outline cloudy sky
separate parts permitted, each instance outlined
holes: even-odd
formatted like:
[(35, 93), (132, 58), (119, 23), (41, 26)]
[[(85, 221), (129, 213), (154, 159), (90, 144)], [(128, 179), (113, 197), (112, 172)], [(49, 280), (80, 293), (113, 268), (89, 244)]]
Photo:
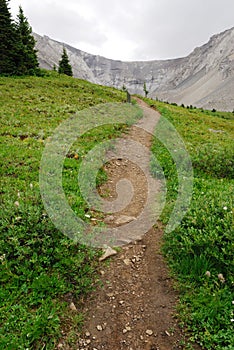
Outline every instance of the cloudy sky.
[(19, 5), (22, 5), (24, 12), (35, 32), (42, 35), (47, 35), (54, 39), (61, 41), (93, 54), (98, 54), (109, 58), (125, 60), (139, 60), (162, 59), (180, 57), (187, 55), (196, 47), (201, 45), (208, 41), (209, 37), (234, 26), (234, 0), (228, 0), (64, 0), (10, 0), (12, 16), (15, 18)]

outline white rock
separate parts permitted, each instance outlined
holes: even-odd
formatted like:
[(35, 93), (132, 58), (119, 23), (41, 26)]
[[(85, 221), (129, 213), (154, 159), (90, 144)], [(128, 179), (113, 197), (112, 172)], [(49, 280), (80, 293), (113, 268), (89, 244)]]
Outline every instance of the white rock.
[(117, 251), (111, 248), (112, 247), (107, 247), (104, 253), (99, 259), (100, 262), (106, 260), (108, 258), (117, 254)]
[(146, 333), (148, 336), (152, 336), (153, 335), (153, 331), (151, 330), (147, 330)]
[(70, 309), (73, 311), (77, 311), (77, 309), (74, 303), (72, 302), (70, 305)]
[(114, 223), (118, 226), (128, 223), (134, 220), (136, 220), (136, 218), (132, 216), (121, 215), (121, 216), (114, 221)]

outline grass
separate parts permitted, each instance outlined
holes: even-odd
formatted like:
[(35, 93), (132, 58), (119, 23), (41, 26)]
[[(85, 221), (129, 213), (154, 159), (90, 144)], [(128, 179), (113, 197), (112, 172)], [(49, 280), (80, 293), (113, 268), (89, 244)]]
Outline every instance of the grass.
[[(164, 251), (179, 285), (181, 300), (179, 308), (182, 324), (191, 333), (190, 341), (199, 343), (204, 349), (229, 350), (233, 349), (233, 313), (234, 263), (233, 259), (234, 243), (233, 217), (234, 161), (233, 139), (234, 135), (234, 113), (210, 112), (192, 108), (184, 108), (150, 100), (146, 100), (150, 105), (160, 111), (162, 115), (172, 123), (183, 139), (192, 160), (194, 173), (194, 184), (193, 195), (189, 210), (180, 225), (173, 232), (165, 234), (164, 241)], [(178, 181), (175, 165), (167, 149), (155, 138), (152, 150), (162, 165), (167, 181), (167, 204), (162, 215), (162, 219), (165, 225), (168, 221), (177, 197)], [(151, 167), (153, 173), (157, 170), (157, 166), (153, 161)]]
[[(46, 139), (61, 122), (85, 108), (109, 102), (123, 102), (126, 97), (123, 93), (114, 89), (99, 86), (51, 72), (42, 77), (10, 78), (0, 78), (1, 127), (0, 131), (1, 149), (1, 202), (0, 273), (1, 282), (0, 299), (0, 349), (18, 349), (54, 349), (61, 337), (65, 335), (71, 344), (79, 332), (83, 316), (78, 312), (72, 313), (68, 306), (73, 301), (78, 307), (81, 299), (97, 284), (97, 272), (99, 251), (73, 242), (56, 229), (46, 213), (41, 199), (39, 187), (39, 172), (40, 162)], [(85, 220), (89, 221), (89, 209), (76, 187), (76, 175), (83, 156), (95, 145), (106, 139), (117, 137), (128, 126), (124, 123), (104, 126), (86, 133), (70, 150), (64, 163), (63, 184), (68, 199), (74, 211)], [(105, 173), (100, 172), (97, 181), (105, 181)]]

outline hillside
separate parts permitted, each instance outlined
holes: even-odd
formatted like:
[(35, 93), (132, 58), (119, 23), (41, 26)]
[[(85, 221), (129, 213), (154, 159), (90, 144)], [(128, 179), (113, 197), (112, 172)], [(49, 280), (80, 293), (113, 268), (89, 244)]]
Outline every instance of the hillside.
[(61, 56), (63, 45), (66, 47), (72, 64), (75, 77), (79, 77), (95, 83), (120, 88), (124, 85), (128, 88), (131, 93), (143, 94), (143, 85), (145, 81), (151, 98), (158, 98), (181, 104), (193, 105), (204, 108), (231, 111), (234, 109), (234, 99), (233, 95), (234, 85), (234, 27), (212, 37), (207, 44), (197, 48), (188, 56), (183, 58), (167, 60), (136, 62), (127, 62), (117, 61), (98, 56), (92, 55), (70, 46), (56, 41), (46, 36), (42, 37), (34, 33), (36, 39), (39, 59), (41, 67), (52, 69), (54, 65), (57, 65)]
[[(0, 268), (1, 287), (0, 346), (1, 350), (20, 349), (78, 349), (84, 314), (80, 304), (90, 298), (90, 293), (99, 285), (100, 274), (110, 288), (105, 262), (99, 263), (100, 251), (80, 244), (70, 239), (54, 226), (41, 199), (39, 177), (42, 156), (46, 144), (50, 144), (53, 132), (61, 123), (76, 115), (84, 131), (87, 124), (87, 114), (83, 114), (84, 108), (92, 109), (95, 115), (101, 103), (101, 119), (105, 115), (103, 105), (110, 109), (110, 103), (117, 102), (125, 112), (129, 104), (122, 103), (126, 97), (121, 91), (50, 72), (41, 77), (0, 78), (1, 127), (0, 132), (1, 147), (0, 160), (1, 167)], [(231, 291), (233, 284), (233, 233), (232, 229), (233, 157), (233, 113), (216, 113), (195, 109), (178, 107), (147, 99), (149, 106), (158, 109), (163, 116), (173, 124), (183, 139), (192, 159), (194, 170), (194, 193), (188, 213), (176, 230), (165, 234), (165, 253), (181, 289), (180, 316), (185, 329), (191, 331), (191, 343), (197, 342), (207, 349), (231, 350), (233, 336), (231, 325), (233, 317), (233, 298)], [(103, 213), (96, 212), (87, 203), (82, 195), (77, 179), (79, 169), (88, 152), (104, 141), (121, 136), (125, 130), (130, 137), (129, 126), (139, 119), (139, 114), (130, 120), (126, 113), (121, 113), (127, 120), (120, 124), (106, 124), (100, 127), (91, 129), (76, 140), (65, 156), (62, 173), (62, 185), (68, 203), (79, 218), (97, 228), (99, 223), (103, 229)], [(122, 256), (123, 250), (118, 248), (117, 269), (109, 265), (111, 272), (116, 273), (113, 282), (116, 289), (116, 277), (121, 285), (135, 279), (132, 285), (132, 300), (142, 308), (138, 292), (142, 292), (142, 285), (149, 295), (157, 299), (156, 289), (151, 289), (147, 268), (151, 268), (151, 278), (157, 270), (165, 275), (154, 280), (157, 286), (164, 285), (162, 295), (168, 294), (166, 271), (156, 264), (150, 264), (151, 259), (159, 259), (154, 246), (149, 244), (150, 260), (143, 266), (141, 280), (138, 275), (138, 266), (144, 258), (144, 253), (136, 255), (137, 244), (132, 249), (126, 248), (130, 254), (127, 260)], [(166, 225), (178, 194), (178, 178), (173, 161), (175, 151), (180, 156), (179, 149), (174, 149), (174, 140), (171, 154), (155, 136), (152, 145), (152, 151), (157, 157), (152, 158), (151, 169), (153, 175), (157, 176), (158, 166), (157, 159), (163, 169), (167, 182), (167, 195), (165, 208), (161, 219)], [(116, 189), (108, 173), (100, 169), (95, 182), (99, 188), (103, 187), (103, 198), (107, 199), (111, 195), (115, 196)], [(135, 324), (143, 314), (137, 309), (133, 316), (131, 331), (126, 321), (127, 333), (116, 325), (116, 331), (127, 337), (135, 330), (135, 335), (140, 341)], [(131, 306), (128, 288), (123, 288), (125, 304), (121, 295), (119, 306), (126, 317)], [(144, 340), (157, 341), (152, 332), (154, 321), (148, 325), (145, 321)], [(122, 175), (121, 168), (127, 170), (125, 159), (114, 158), (115, 169)], [(135, 170), (136, 189), (141, 192), (139, 169), (133, 162), (132, 174)], [(168, 335), (176, 330), (172, 327), (160, 335), (164, 342), (168, 342)], [(116, 297), (109, 293), (104, 297), (107, 302), (111, 299), (114, 306)], [(129, 275), (123, 275), (119, 269), (119, 259)], [(158, 318), (149, 298), (150, 314)], [(185, 349), (191, 348), (189, 343), (180, 343), (180, 348)], [(159, 310), (165, 312), (165, 303), (160, 301)], [(92, 154), (89, 170), (96, 164)], [(115, 327), (115, 321), (109, 312), (111, 326)], [(144, 205), (145, 199), (137, 196), (138, 202)], [(95, 329), (100, 335), (100, 324), (95, 324)], [(48, 178), (52, 180), (55, 173), (50, 171)], [(86, 331), (85, 347), (89, 350), (88, 342)], [(105, 188), (109, 178), (112, 187)], [(64, 212), (58, 211), (59, 217), (64, 218)], [(134, 153), (140, 162), (139, 154), (134, 148)], [(122, 141), (125, 152), (129, 150)], [(144, 314), (148, 322), (148, 312)], [(170, 342), (166, 349), (171, 349)], [(149, 248), (142, 246), (143, 251)]]

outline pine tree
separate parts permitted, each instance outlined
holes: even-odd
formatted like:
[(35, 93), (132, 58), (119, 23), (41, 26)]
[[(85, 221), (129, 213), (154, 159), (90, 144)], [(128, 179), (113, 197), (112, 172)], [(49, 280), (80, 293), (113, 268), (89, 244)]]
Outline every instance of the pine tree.
[(149, 91), (148, 92), (146, 84), (144, 81), (143, 90), (145, 93), (145, 97), (147, 98)]
[(17, 73), (18, 60), (16, 52), (18, 47), (16, 29), (11, 17), (11, 15), (8, 6), (8, 0), (0, 0), (0, 75), (13, 75)]
[(73, 76), (72, 69), (71, 64), (70, 66), (69, 60), (66, 49), (64, 48), (63, 47), (63, 52), (60, 62), (59, 60), (59, 65), (58, 72), (61, 74), (65, 74), (69, 76)]
[(32, 34), (32, 29), (26, 17), (25, 17), (21, 6), (20, 5), (16, 24), (17, 34), (19, 42), (18, 53), (19, 60), (18, 69), (18, 75), (33, 75), (37, 73), (39, 69), (39, 65), (37, 57), (37, 51), (35, 50), (35, 46), (36, 42)]

